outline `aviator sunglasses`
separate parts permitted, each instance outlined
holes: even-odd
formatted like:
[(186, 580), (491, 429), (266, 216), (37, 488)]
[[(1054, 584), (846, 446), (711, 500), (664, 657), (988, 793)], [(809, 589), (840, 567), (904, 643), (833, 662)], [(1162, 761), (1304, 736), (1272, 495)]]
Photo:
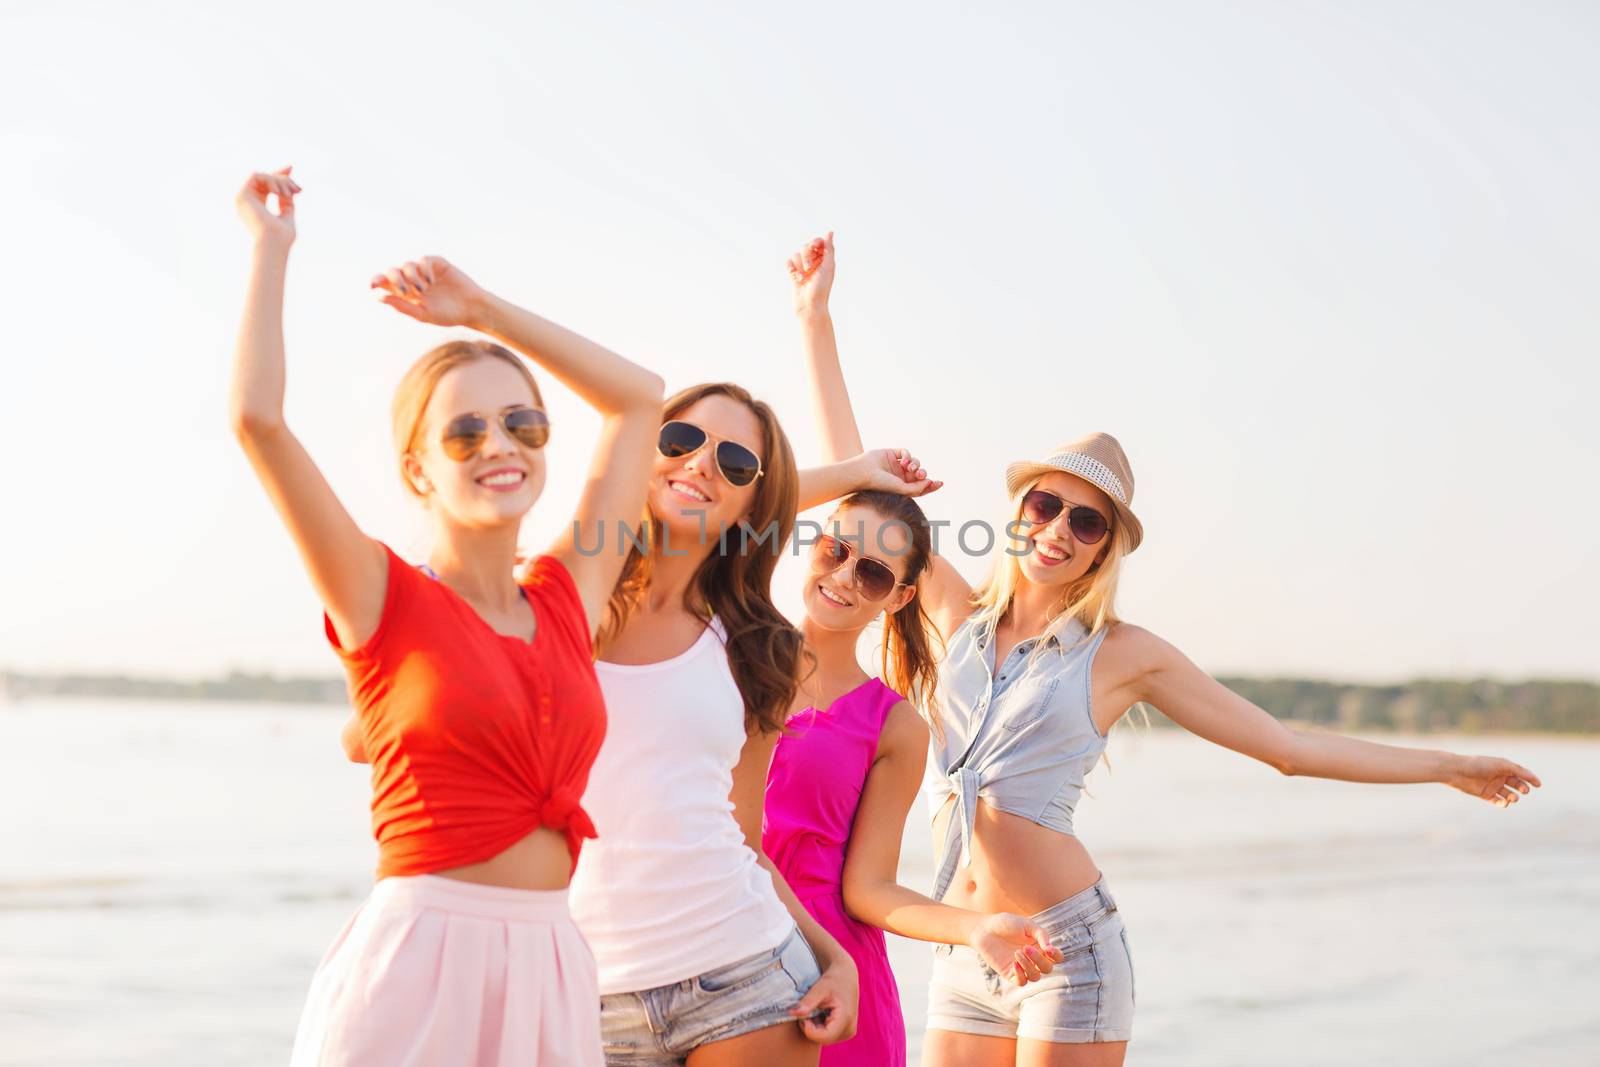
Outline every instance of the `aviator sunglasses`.
[[(714, 451), (716, 465), (725, 479), (734, 487), (744, 487), (753, 483), (763, 472), (760, 459), (746, 447), (731, 441), (719, 441)], [(694, 424), (678, 420), (671, 420), (662, 425), (658, 439), (658, 452), (665, 458), (679, 458), (691, 455), (705, 446), (711, 438), (705, 431)]]
[[(487, 418), (481, 414), (474, 412), (456, 416), (446, 425), (441, 436), (441, 449), (452, 461), (465, 461), (477, 452), (488, 438), (490, 424)], [(549, 419), (542, 410), (530, 407), (514, 407), (500, 413), (497, 418), (507, 435), (520, 444), (531, 449), (541, 449), (548, 441), (550, 429)]]
[(1092, 545), (1102, 541), (1109, 529), (1108, 519), (1098, 511), (1085, 505), (1072, 505), (1050, 491), (1036, 489), (1028, 492), (1022, 500), (1022, 516), (1029, 523), (1035, 525), (1047, 524), (1055, 520), (1063, 510), (1067, 509), (1069, 529), (1074, 538), (1085, 545)]
[[(862, 596), (871, 601), (879, 601), (888, 597), (896, 587), (902, 584), (886, 564), (871, 557), (861, 555), (856, 557), (854, 567), (854, 581)], [(832, 574), (848, 563), (855, 551), (849, 543), (841, 539), (824, 534), (815, 542), (812, 553), (813, 565), (822, 574)]]

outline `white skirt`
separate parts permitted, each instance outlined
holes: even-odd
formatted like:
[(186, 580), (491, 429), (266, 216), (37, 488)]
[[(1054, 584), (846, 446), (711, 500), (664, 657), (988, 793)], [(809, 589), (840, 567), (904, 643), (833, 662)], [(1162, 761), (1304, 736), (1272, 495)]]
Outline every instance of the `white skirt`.
[(315, 973), (296, 1037), (291, 1066), (423, 1067), (436, 1064), (469, 1067), (602, 1067), (597, 971), (591, 951), (569, 915), (566, 890), (536, 891), (473, 884), (431, 875), (383, 878), (337, 937)]

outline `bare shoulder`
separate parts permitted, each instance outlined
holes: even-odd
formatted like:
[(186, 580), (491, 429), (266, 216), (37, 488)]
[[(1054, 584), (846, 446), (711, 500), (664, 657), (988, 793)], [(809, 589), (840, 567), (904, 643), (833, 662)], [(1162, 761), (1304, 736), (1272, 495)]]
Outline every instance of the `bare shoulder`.
[(1124, 622), (1119, 622), (1110, 626), (1098, 657), (1102, 662), (1108, 657), (1120, 661), (1127, 660), (1136, 661), (1159, 656), (1161, 649), (1168, 646), (1166, 642), (1144, 627)]
[(917, 756), (925, 754), (930, 738), (930, 731), (926, 723), (909, 701), (901, 700), (891, 708), (886, 717), (879, 738), (878, 757), (894, 755)]
[(1096, 660), (1096, 671), (1112, 688), (1131, 684), (1168, 664), (1177, 651), (1171, 644), (1143, 627), (1128, 623), (1116, 623), (1109, 629)]

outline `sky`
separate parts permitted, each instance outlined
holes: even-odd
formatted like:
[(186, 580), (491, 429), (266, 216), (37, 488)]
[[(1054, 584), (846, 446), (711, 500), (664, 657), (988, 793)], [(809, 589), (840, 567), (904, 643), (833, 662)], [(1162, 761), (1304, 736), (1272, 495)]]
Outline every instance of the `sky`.
[[(366, 288), (373, 272), (419, 254), (442, 254), (488, 287), (659, 372), (670, 386), (733, 379), (775, 404), (803, 463), (819, 455), (783, 261), (813, 234), (836, 230), (839, 261), (833, 304), (845, 370), (868, 446), (910, 447), (948, 487), (924, 503), (934, 519), (1004, 521), (1003, 467), (1093, 429), (1115, 433), (1131, 456), (1145, 541), (1124, 572), (1120, 610), (1214, 671), (1384, 681), (1423, 675), (1598, 678), (1600, 301), (1600, 11), (1580, 3), (830, 4), (318, 4), (314, 3), (0, 6), (7, 387), (0, 390), (4, 496), (0, 668), (203, 675), (234, 669), (336, 674), (308, 581), (226, 425), (226, 388), (249, 248), (230, 201), (249, 171), (291, 164), (304, 190), (287, 294), (288, 417), (360, 524), (414, 560), (427, 552), (427, 524), (400, 488), (386, 426), (391, 393), (410, 360), (449, 335), (386, 310)], [(523, 531), (536, 550), (568, 520), (599, 422), (551, 382), (550, 485)], [(775, 582), (779, 606), (798, 613), (799, 564), (786, 561)], [(974, 581), (988, 560), (955, 557)]]

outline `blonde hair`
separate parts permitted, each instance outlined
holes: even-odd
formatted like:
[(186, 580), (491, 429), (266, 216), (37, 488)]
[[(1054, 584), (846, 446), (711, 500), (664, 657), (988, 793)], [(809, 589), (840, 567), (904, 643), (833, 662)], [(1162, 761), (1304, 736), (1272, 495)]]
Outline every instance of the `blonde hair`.
[[(1114, 607), (1122, 561), (1129, 551), (1129, 535), (1124, 525), (1116, 522), (1109, 534), (1110, 542), (1102, 559), (1083, 576), (1067, 585), (1052, 613), (1044, 635), (1060, 637), (1060, 632), (1072, 621), (1078, 621), (1091, 636), (1121, 621)], [(973, 620), (980, 629), (992, 631), (1009, 611), (1016, 590), (1022, 579), (1019, 557), (1011, 553), (1012, 539), (1002, 538), (996, 549), (994, 566), (989, 576), (973, 595)], [(1037, 483), (1037, 478), (1021, 488), (1010, 501), (1013, 520), (1020, 518), (1022, 498)], [(1049, 644), (1042, 640), (1035, 650), (1035, 655)]]
[(529, 385), (536, 406), (543, 408), (542, 395), (531, 372), (521, 359), (503, 346), (482, 340), (458, 340), (444, 343), (430, 350), (412, 364), (397, 387), (392, 404), (392, 428), (400, 465), (401, 478), (408, 491), (416, 496), (423, 496), (405, 474), (405, 457), (417, 448), (424, 413), (438, 384), (448, 372), (462, 365), (484, 359), (497, 359), (512, 365)]

